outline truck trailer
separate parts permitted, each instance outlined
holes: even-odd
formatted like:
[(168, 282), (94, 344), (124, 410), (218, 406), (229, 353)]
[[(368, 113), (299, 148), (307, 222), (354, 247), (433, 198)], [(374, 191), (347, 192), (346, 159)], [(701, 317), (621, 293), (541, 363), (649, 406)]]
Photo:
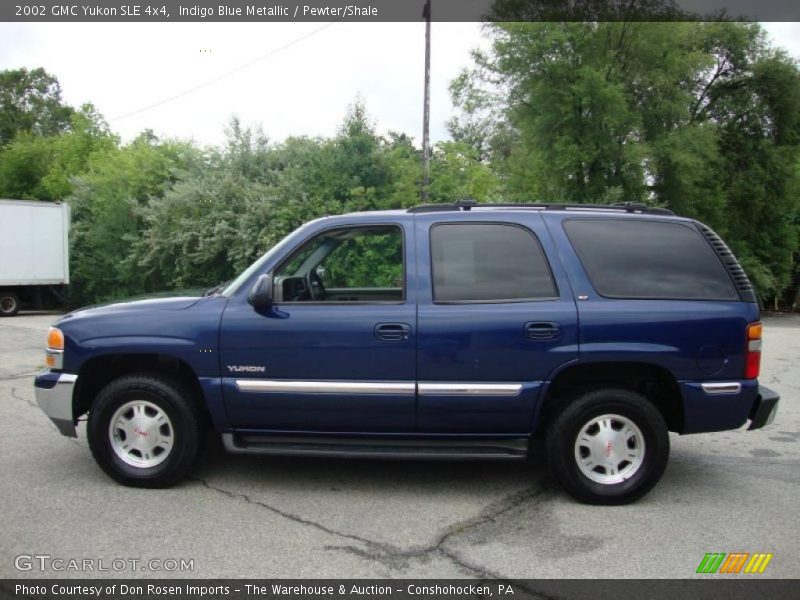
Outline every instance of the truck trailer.
[(22, 305), (27, 304), (39, 309), (47, 297), (63, 298), (64, 288), (69, 282), (69, 262), (68, 253), (69, 243), (70, 209), (68, 204), (38, 201), (0, 199), (0, 316), (7, 317), (16, 315)]

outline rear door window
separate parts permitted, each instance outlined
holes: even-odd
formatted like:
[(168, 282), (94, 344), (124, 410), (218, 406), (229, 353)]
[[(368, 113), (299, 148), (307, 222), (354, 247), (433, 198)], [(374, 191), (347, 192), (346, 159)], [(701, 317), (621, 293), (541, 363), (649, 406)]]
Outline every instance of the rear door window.
[(434, 301), (447, 303), (464, 302), (496, 302), (534, 300), (553, 298), (558, 295), (551, 271), (543, 250), (538, 240), (530, 230), (516, 225), (497, 223), (449, 223), (433, 225), (430, 233)]
[(610, 219), (570, 219), (564, 221), (563, 226), (593, 285), (599, 294), (611, 298), (651, 299), (724, 300), (739, 300), (738, 295), (726, 270), (712, 248), (695, 228), (678, 222)]

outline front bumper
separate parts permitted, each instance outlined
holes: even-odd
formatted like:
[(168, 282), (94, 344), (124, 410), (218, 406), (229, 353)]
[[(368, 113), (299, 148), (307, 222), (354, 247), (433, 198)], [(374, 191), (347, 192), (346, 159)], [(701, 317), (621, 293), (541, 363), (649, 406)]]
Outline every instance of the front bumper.
[(759, 429), (773, 422), (777, 412), (778, 405), (780, 398), (778, 393), (760, 384), (758, 390), (758, 395), (754, 403), (749, 417), (750, 421), (749, 430)]
[(73, 411), (73, 392), (77, 379), (77, 375), (68, 373), (61, 373), (50, 371), (46, 371), (37, 375), (34, 383), (36, 400), (40, 407), (56, 426), (63, 435), (70, 437), (77, 437)]

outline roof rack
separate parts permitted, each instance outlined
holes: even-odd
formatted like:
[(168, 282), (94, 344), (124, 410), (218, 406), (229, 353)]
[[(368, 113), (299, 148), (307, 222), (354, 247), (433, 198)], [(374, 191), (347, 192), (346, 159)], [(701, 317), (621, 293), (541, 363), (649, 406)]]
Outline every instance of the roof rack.
[(481, 204), (473, 199), (463, 199), (450, 204), (423, 204), (408, 209), (407, 213), (421, 213), (451, 211), (469, 211), (473, 208), (500, 208), (546, 210), (606, 210), (619, 212), (666, 215), (673, 215), (674, 213), (668, 209), (648, 206), (642, 203), (628, 202), (620, 202), (612, 204), (571, 204), (549, 203), (487, 203)]

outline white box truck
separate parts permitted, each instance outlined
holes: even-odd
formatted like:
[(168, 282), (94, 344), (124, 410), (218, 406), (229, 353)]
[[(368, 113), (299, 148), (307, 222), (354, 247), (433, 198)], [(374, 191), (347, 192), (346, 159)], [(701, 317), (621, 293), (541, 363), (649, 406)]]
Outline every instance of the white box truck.
[(63, 297), (63, 286), (69, 283), (68, 237), (70, 222), (70, 210), (68, 204), (36, 201), (0, 199), (0, 316), (14, 316), (22, 304), (31, 304), (39, 309), (45, 296), (53, 295), (60, 299)]

